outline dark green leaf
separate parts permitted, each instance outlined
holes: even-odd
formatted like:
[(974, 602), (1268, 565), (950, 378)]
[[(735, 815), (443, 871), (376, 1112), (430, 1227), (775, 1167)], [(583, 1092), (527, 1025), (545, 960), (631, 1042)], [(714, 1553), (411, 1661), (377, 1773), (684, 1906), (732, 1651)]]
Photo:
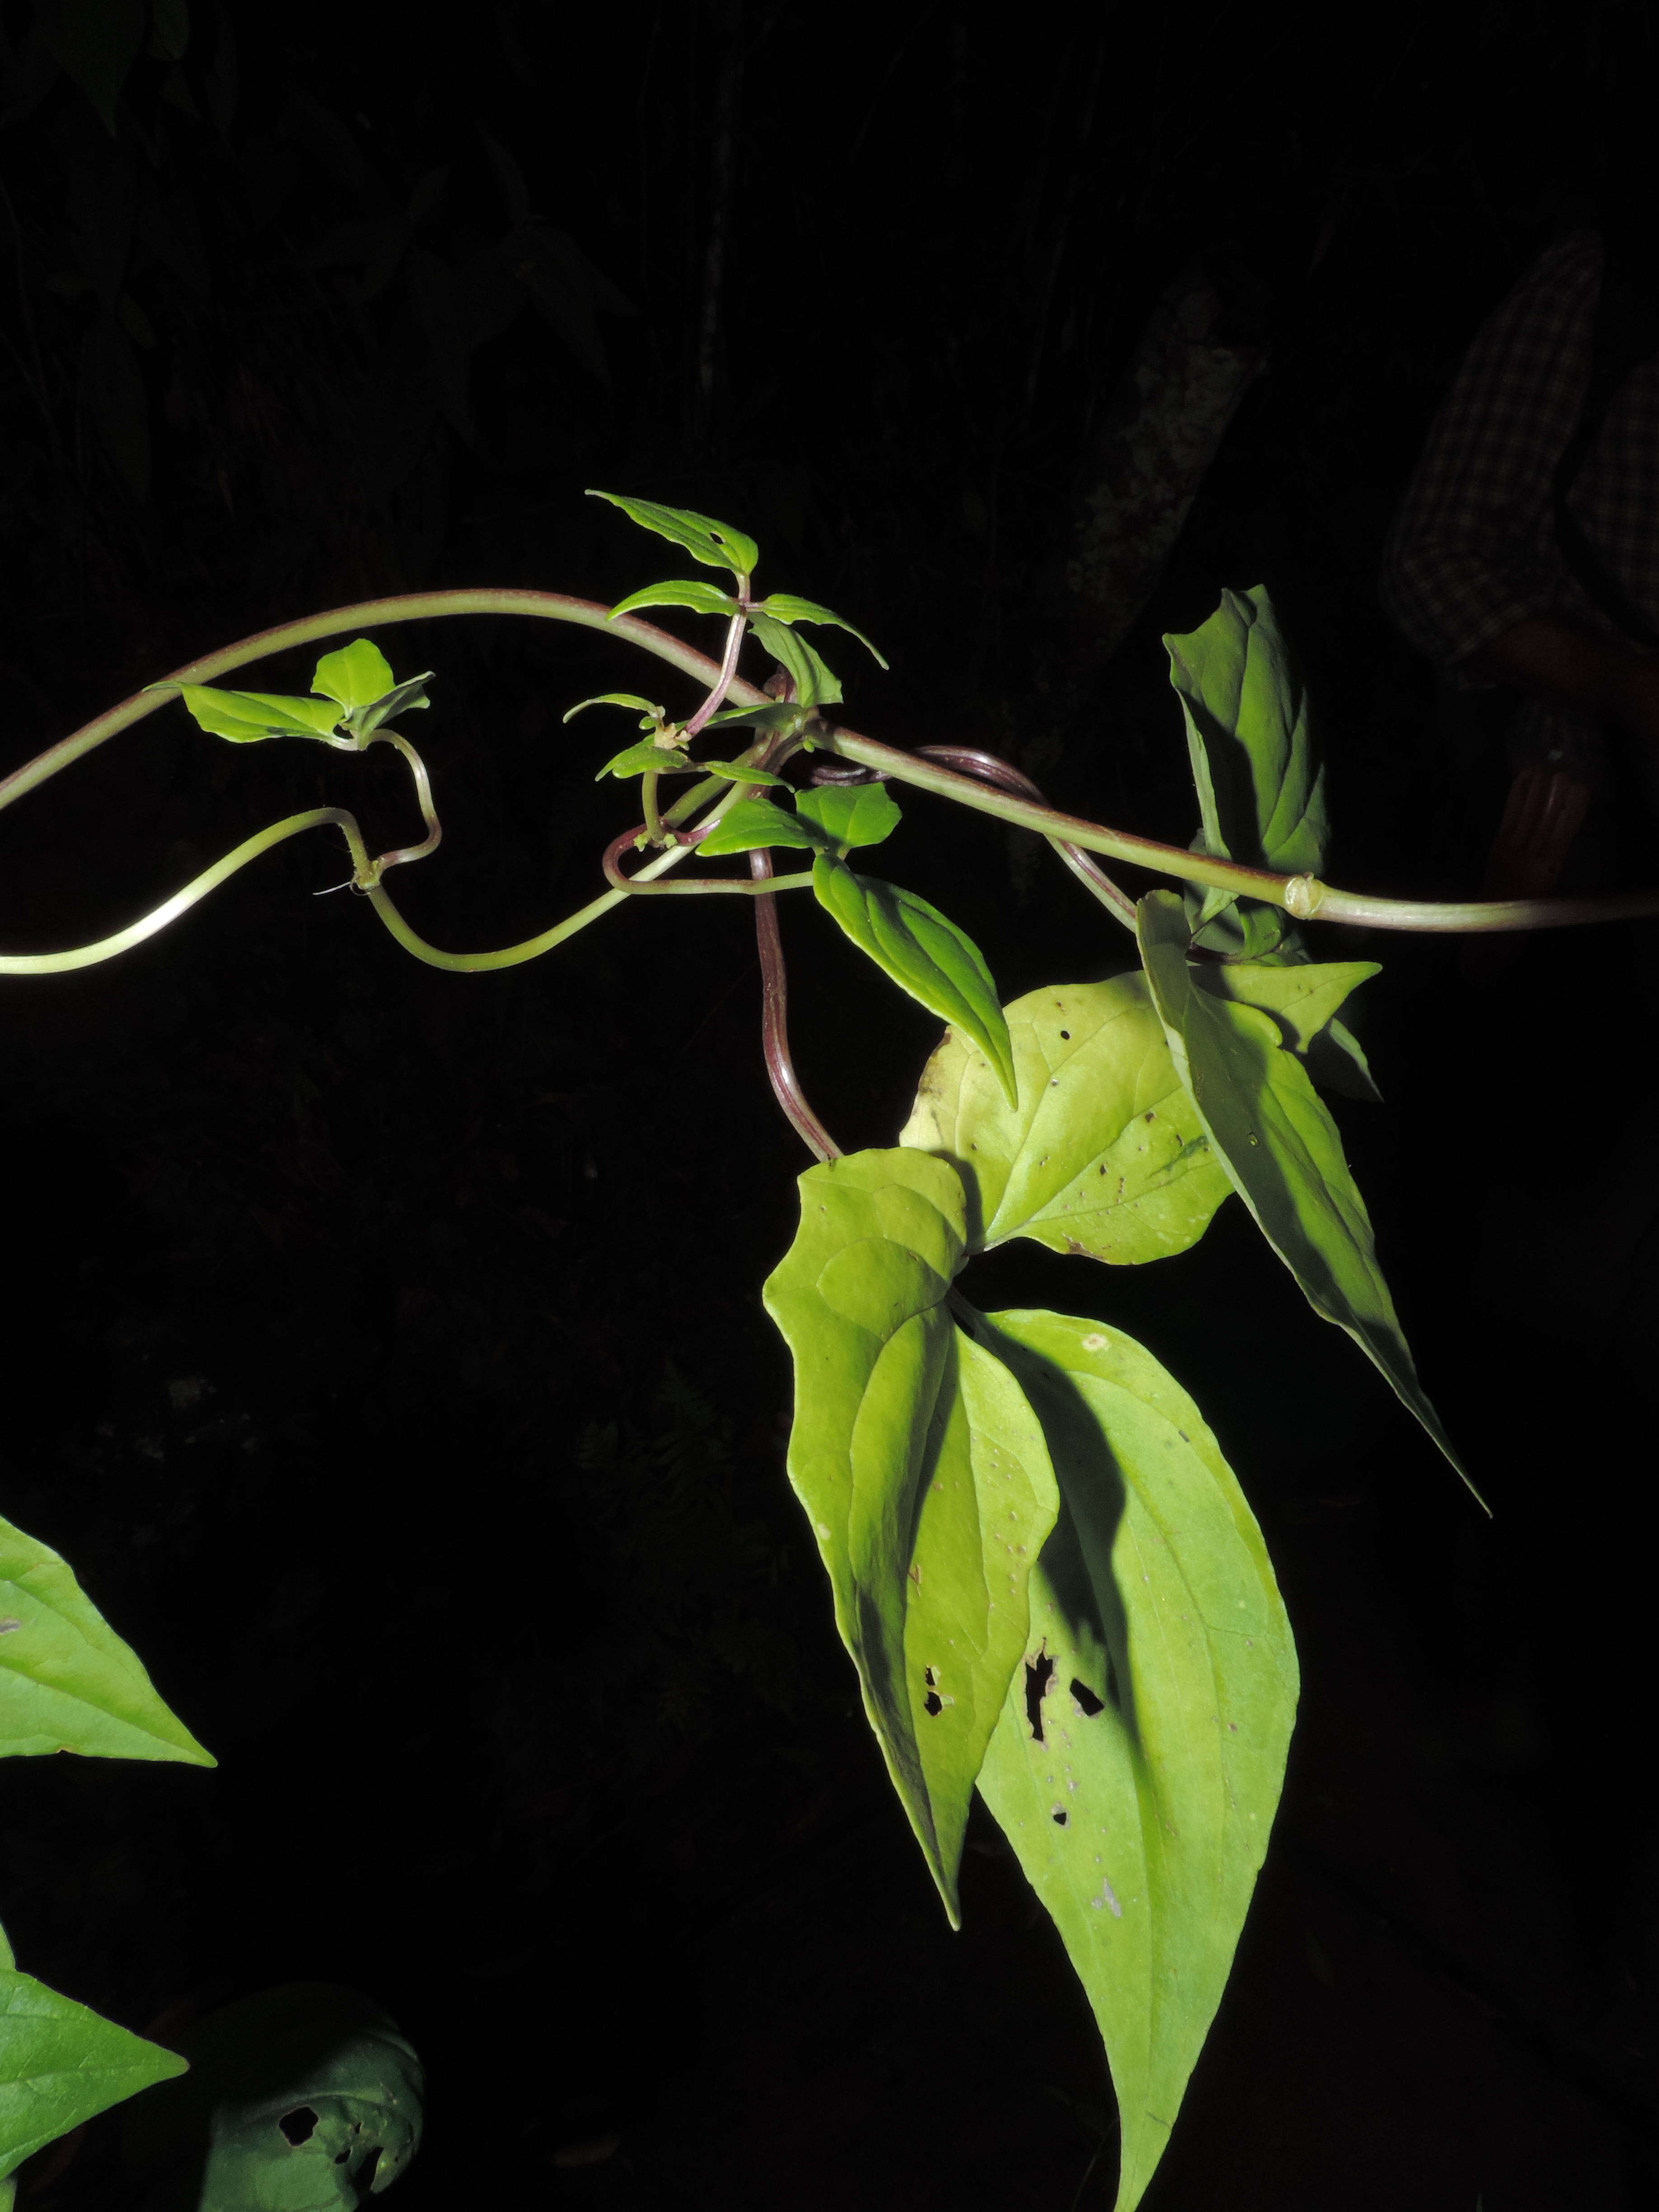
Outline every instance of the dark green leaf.
[(185, 2070), (186, 2060), (126, 2031), (13, 1967), (0, 1966), (0, 2177), (9, 2176), (30, 2155), (110, 2106)]
[(609, 383), (608, 362), (597, 318), (601, 308), (614, 312), (621, 298), (598, 271), (573, 236), (544, 223), (532, 221), (514, 229), (502, 251), (513, 273), (545, 324), (598, 383)]
[(830, 1578), (838, 1629), (857, 1667), (867, 1715), (953, 1922), (957, 1921), (957, 1877), (969, 1792), (1026, 1638), (1026, 1580), (1056, 1508), (1054, 1480), (1036, 1426), (1006, 1368), (952, 1327), (942, 1302), (962, 1255), (962, 1186), (947, 1164), (902, 1150), (860, 1153), (811, 1170), (800, 1178), (801, 1221), (794, 1245), (765, 1285), (765, 1302), (794, 1357), (796, 1405), (787, 1464)]
[(623, 510), (637, 524), (682, 546), (703, 564), (716, 568), (727, 568), (741, 578), (751, 575), (758, 563), (758, 550), (751, 538), (724, 524), (694, 511), (672, 508), (658, 503), (592, 489), (587, 495), (600, 497)]
[(684, 607), (695, 611), (732, 617), (738, 611), (737, 600), (712, 585), (692, 580), (665, 582), (645, 586), (626, 596), (611, 610), (611, 620), (645, 607), (667, 605)]
[(787, 625), (802, 622), (836, 626), (854, 635), (869, 651), (880, 666), (886, 670), (888, 663), (869, 639), (848, 622), (827, 609), (807, 599), (791, 594), (772, 593), (754, 610)]
[(818, 825), (838, 851), (880, 843), (890, 835), (902, 819), (901, 811), (883, 783), (857, 786), (827, 786), (803, 790), (797, 798), (797, 812), (804, 818)]
[(738, 799), (697, 843), (698, 855), (711, 857), (773, 847), (782, 847), (820, 850), (821, 833), (768, 799)]
[(334, 702), (289, 696), (251, 694), (185, 684), (179, 689), (188, 710), (204, 731), (238, 742), (252, 742), (278, 736), (326, 737), (334, 732), (341, 717)]
[(150, 470), (148, 401), (141, 368), (131, 342), (113, 313), (100, 313), (88, 327), (82, 346), (80, 392), (82, 402), (102, 447), (134, 495), (140, 501), (148, 499)]
[(151, 0), (151, 50), (159, 58), (180, 61), (189, 48), (190, 26), (187, 0)]
[(52, 1549), (0, 1518), (0, 1756), (76, 1753), (82, 1755), (185, 1763), (210, 1767), (216, 1763), (159, 1698), (135, 1652), (112, 1630), (81, 1590), (69, 1565)]
[(979, 1779), (981, 1792), (1057, 1927), (1099, 2021), (1116, 2090), (1121, 2127), (1117, 2212), (1133, 2212), (1158, 2162), (1226, 1981), (1279, 1800), (1297, 1695), (1297, 1666), (1288, 1621), (1260, 1532), (1233, 1475), (1192, 1401), (1142, 1346), (1101, 1322), (1041, 1312), (993, 1315), (979, 1339), (1012, 1372), (1041, 1423), (1061, 1495), (1060, 1516), (1031, 1577), (1026, 1665), (1017, 1668)]
[(144, 39), (144, 0), (45, 0), (39, 15), (39, 32), (44, 44), (75, 84), (89, 99), (112, 137), (116, 131), (116, 102)]
[(967, 1036), (983, 1052), (1009, 1100), (1016, 1096), (1007, 1026), (989, 970), (974, 942), (923, 899), (885, 881), (859, 876), (840, 861), (820, 854), (813, 865), (814, 894), (849, 938), (912, 997)]
[(841, 702), (843, 695), (837, 678), (811, 645), (785, 624), (759, 612), (751, 612), (749, 624), (763, 647), (793, 681), (796, 703), (808, 708)]
[(900, 1142), (951, 1160), (968, 1190), (969, 1249), (979, 1250), (1024, 1235), (1051, 1248), (1113, 1263), (1139, 1263), (1186, 1249), (1199, 1238), (1232, 1186), (1210, 1147), (1174, 1063), (1144, 976), (1138, 971), (1102, 983), (1052, 988), (1029, 994), (1006, 1008), (1019, 1103), (1012, 1108), (982, 1055), (951, 1030), (929, 1060)]
[(1314, 1080), (1322, 1086), (1364, 1103), (1382, 1103), (1382, 1095), (1360, 1042), (1340, 1019), (1333, 1019), (1325, 1030), (1314, 1035), (1302, 1057)]
[(1213, 1147), (1268, 1241), (1290, 1268), (1316, 1310), (1353, 1336), (1463, 1478), (1474, 1488), (1421, 1386), (1377, 1261), (1367, 1211), (1347, 1166), (1336, 1127), (1296, 1054), (1283, 1043), (1277, 1020), (1255, 1007), (1211, 994), (1186, 957), (1187, 926), (1181, 899), (1173, 892), (1158, 891), (1139, 901), (1139, 936), (1146, 973), (1175, 1059)]
[(423, 2124), (424, 2073), (415, 2050), (386, 2013), (352, 1990), (319, 1984), (295, 1984), (266, 1990), (207, 2015), (178, 2039), (191, 2073), (134, 2104), (124, 2116), (124, 2148), (128, 2166), (145, 2182), (148, 2212), (345, 2212), (392, 2185), (418, 2150)]

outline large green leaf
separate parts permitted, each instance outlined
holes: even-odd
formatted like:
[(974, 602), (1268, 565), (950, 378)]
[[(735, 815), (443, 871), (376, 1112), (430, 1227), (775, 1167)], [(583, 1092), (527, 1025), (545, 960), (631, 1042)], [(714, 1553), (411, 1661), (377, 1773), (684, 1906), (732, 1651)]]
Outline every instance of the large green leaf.
[(944, 1307), (951, 1279), (963, 1256), (963, 1192), (953, 1169), (920, 1152), (899, 1149), (857, 1154), (811, 1169), (800, 1177), (801, 1224), (793, 1245), (765, 1285), (764, 1299), (794, 1358), (796, 1401), (787, 1466), (830, 1577), (837, 1627), (857, 1667), (866, 1713), (953, 1923), (957, 1920), (957, 1878), (969, 1791), (1026, 1637), (1026, 1577), (1055, 1512), (1055, 1494), (1041, 1437), (1018, 1389), (994, 1357), (960, 1335)]
[[(1202, 825), (1195, 851), (1286, 873), (1316, 873), (1322, 863), (1328, 830), (1323, 774), (1310, 728), (1305, 689), (1284, 640), (1265, 586), (1243, 593), (1224, 589), (1218, 611), (1194, 634), (1165, 636), (1174, 686), (1181, 699)], [(1273, 949), (1285, 933), (1285, 916), (1277, 908), (1246, 900), (1235, 911), (1232, 894), (1209, 889), (1195, 902), (1192, 922), (1211, 949), (1249, 957)]]
[(1027, 1663), (1017, 1672), (979, 1779), (981, 1791), (1058, 1929), (1097, 2015), (1113, 2075), (1122, 2124), (1118, 2212), (1136, 2207), (1159, 2160), (1224, 1988), (1278, 1802), (1297, 1699), (1297, 1668), (1290, 1628), (1260, 1532), (1235, 1480), (1191, 1400), (1143, 1347), (1097, 1321), (1015, 1311), (991, 1316), (980, 1338), (1014, 1373), (1042, 1425), (1061, 1493), (1061, 1515), (1032, 1576)]
[(185, 2069), (186, 2060), (128, 2032), (9, 1966), (0, 1965), (0, 2176), (8, 2176), (35, 2151), (110, 2106)]
[(1213, 992), (1187, 957), (1188, 925), (1181, 898), (1171, 891), (1155, 891), (1139, 902), (1139, 933), (1146, 969), (1175, 1060), (1212, 1145), (1249, 1209), (1318, 1313), (1352, 1334), (1467, 1482), (1468, 1476), (1421, 1386), (1376, 1257), (1368, 1212), (1347, 1166), (1337, 1127), (1272, 1015)]
[(1018, 1101), (1012, 1108), (981, 1054), (952, 1029), (928, 1061), (900, 1142), (951, 1160), (969, 1192), (968, 1242), (975, 1251), (1025, 1235), (1051, 1248), (1118, 1263), (1140, 1262), (1183, 1250), (1196, 1241), (1231, 1188), (1178, 1075), (1144, 976), (1138, 971), (1103, 982), (1052, 988), (1028, 994), (1006, 1008)]
[(820, 854), (813, 863), (814, 894), (849, 938), (912, 997), (969, 1037), (984, 1054), (1009, 1102), (1017, 1098), (1007, 1024), (988, 969), (973, 940), (922, 898), (884, 880), (860, 876), (838, 860)]
[(0, 1518), (0, 1755), (33, 1755), (67, 1751), (87, 1755), (185, 1762), (210, 1767), (216, 1763), (158, 1698), (132, 1649), (113, 1632), (80, 1589), (68, 1565), (53, 1551)]
[(424, 2081), (419, 2056), (385, 2013), (357, 1992), (331, 1984), (296, 1984), (259, 1991), (198, 2021), (179, 2038), (191, 2072), (138, 2100), (124, 2116), (124, 2147), (129, 2166), (146, 2184), (145, 2212), (339, 2212), (389, 2188), (416, 2154), (423, 2129)]

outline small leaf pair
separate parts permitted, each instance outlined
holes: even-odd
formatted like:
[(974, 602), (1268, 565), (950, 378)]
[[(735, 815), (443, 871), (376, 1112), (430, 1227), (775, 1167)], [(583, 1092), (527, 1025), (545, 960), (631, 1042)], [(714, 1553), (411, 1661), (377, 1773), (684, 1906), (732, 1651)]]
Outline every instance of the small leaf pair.
[(589, 491), (620, 508), (641, 526), (682, 546), (705, 565), (730, 569), (737, 580), (739, 597), (696, 580), (669, 580), (645, 586), (620, 600), (611, 610), (611, 619), (651, 606), (675, 606), (727, 617), (743, 614), (762, 645), (792, 678), (795, 702), (803, 711), (842, 701), (840, 683), (812, 646), (793, 634), (793, 625), (802, 623), (839, 627), (856, 637), (884, 670), (888, 663), (865, 635), (832, 611), (796, 594), (779, 593), (753, 604), (747, 598), (749, 581), (758, 562), (758, 548), (748, 536), (701, 514), (603, 491)]
[(430, 705), (424, 688), (433, 672), (397, 683), (383, 656), (369, 640), (359, 640), (327, 655), (318, 663), (313, 679), (313, 697), (243, 692), (185, 684), (177, 688), (188, 710), (203, 730), (240, 744), (283, 736), (301, 736), (355, 749), (396, 714)]

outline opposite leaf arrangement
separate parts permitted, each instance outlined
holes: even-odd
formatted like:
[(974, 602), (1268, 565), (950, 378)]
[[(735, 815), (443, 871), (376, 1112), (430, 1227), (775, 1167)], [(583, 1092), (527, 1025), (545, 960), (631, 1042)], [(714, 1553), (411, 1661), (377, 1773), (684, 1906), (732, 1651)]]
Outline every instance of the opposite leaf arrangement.
[[(731, 895), (755, 901), (767, 1067), (779, 1104), (817, 1161), (800, 1178), (800, 1229), (763, 1294), (795, 1364), (789, 1474), (816, 1538), (872, 1731), (953, 1925), (969, 1801), (977, 1787), (1056, 1925), (1098, 2020), (1121, 2112), (1117, 2212), (1133, 2212), (1157, 2166), (1224, 1985), (1278, 1803), (1298, 1690), (1292, 1634), (1251, 1509), (1194, 1401), (1150, 1353), (1103, 1319), (1033, 1311), (979, 1313), (956, 1286), (971, 1256), (1018, 1237), (1107, 1265), (1136, 1265), (1188, 1249), (1236, 1192), (1318, 1313), (1350, 1334), (1461, 1475), (1464, 1473), (1419, 1382), (1322, 1086), (1369, 1099), (1378, 1093), (1340, 1011), (1375, 963), (1315, 963), (1295, 922), (1317, 916), (1413, 929), (1522, 928), (1659, 910), (1659, 897), (1445, 907), (1353, 896), (1324, 886), (1325, 793), (1302, 686), (1265, 591), (1230, 592), (1199, 632), (1167, 640), (1199, 799), (1200, 833), (1188, 853), (1056, 812), (1006, 763), (961, 746), (897, 750), (836, 724), (840, 684), (799, 626), (853, 626), (808, 599), (750, 592), (759, 552), (744, 534), (697, 514), (603, 493), (633, 520), (733, 580), (653, 584), (616, 606), (514, 590), (424, 593), (314, 617), (207, 657), (92, 723), (0, 783), (3, 806), (177, 693), (203, 730), (239, 742), (297, 735), (352, 751), (390, 741), (408, 760), (429, 832), (423, 844), (371, 858), (349, 811), (320, 807), (271, 825), (115, 937), (64, 953), (0, 956), (0, 973), (48, 973), (112, 957), (155, 932), (278, 841), (322, 826), (344, 836), (357, 889), (404, 948), (433, 965), (479, 972), (532, 959), (635, 896)], [(441, 834), (423, 763), (391, 720), (428, 703), (425, 675), (399, 681), (367, 638), (326, 654), (307, 698), (220, 690), (206, 680), (283, 647), (377, 623), (482, 611), (534, 615), (621, 635), (708, 687), (684, 721), (629, 691), (581, 702), (626, 709), (646, 733), (597, 772), (641, 782), (641, 817), (603, 855), (608, 890), (560, 925), (497, 952), (448, 953), (416, 935), (384, 890), (386, 869), (433, 851)], [(902, 781), (1038, 831), (1134, 939), (1134, 965), (1001, 1004), (979, 948), (926, 900), (849, 862), (896, 827)], [(802, 1094), (789, 1052), (776, 894), (802, 889), (889, 979), (947, 1024), (894, 1146), (843, 1157)], [(207, 1761), (44, 1547), (0, 1524), (0, 1750), (67, 1749)], [(0, 1958), (0, 2176), (43, 2141), (180, 2063), (21, 1977)], [(718, 659), (637, 620), (637, 610), (671, 605), (726, 623)], [(1131, 901), (1093, 856), (1115, 856), (1185, 883)], [(747, 855), (749, 874), (670, 878), (693, 856)], [(738, 672), (751, 632), (774, 665), (763, 690)], [(747, 736), (737, 758), (696, 754), (705, 732)], [(40, 2057), (50, 2046), (76, 2078), (71, 2094)], [(776, 850), (811, 856), (799, 872), (774, 875)], [(54, 1656), (68, 1621), (81, 1640), (74, 1662)]]

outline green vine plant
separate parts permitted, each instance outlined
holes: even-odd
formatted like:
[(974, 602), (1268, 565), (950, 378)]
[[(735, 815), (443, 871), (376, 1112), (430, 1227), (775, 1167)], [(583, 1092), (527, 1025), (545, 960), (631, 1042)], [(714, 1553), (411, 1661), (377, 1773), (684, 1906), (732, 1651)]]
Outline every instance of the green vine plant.
[[(477, 973), (535, 959), (634, 898), (737, 896), (753, 901), (762, 971), (764, 1061), (779, 1104), (808, 1149), (797, 1236), (763, 1291), (795, 1367), (788, 1473), (817, 1545), (872, 1729), (952, 1926), (970, 1796), (977, 1789), (1054, 1923), (1098, 2021), (1121, 2116), (1117, 2212), (1133, 2212), (1156, 2170), (1225, 1983), (1279, 1797), (1299, 1684), (1292, 1632), (1251, 1507), (1192, 1397), (1140, 1344), (1093, 1314), (976, 1310), (960, 1284), (973, 1256), (1018, 1237), (1108, 1267), (1144, 1264), (1193, 1247), (1230, 1194), (1239, 1196), (1319, 1316), (1349, 1333), (1466, 1483), (1470, 1480), (1420, 1384), (1322, 1089), (1378, 1095), (1341, 1009), (1376, 963), (1314, 959), (1301, 925), (1332, 921), (1413, 931), (1514, 930), (1659, 913), (1659, 895), (1445, 905), (1348, 894), (1323, 883), (1327, 805), (1304, 688), (1265, 591), (1230, 592), (1199, 631), (1166, 640), (1197, 790), (1200, 829), (1189, 851), (1056, 811), (1019, 771), (969, 746), (890, 747), (839, 724), (840, 684), (805, 630), (853, 625), (799, 596), (756, 597), (753, 540), (703, 514), (602, 493), (632, 520), (728, 579), (654, 582), (612, 606), (534, 591), (422, 592), (321, 613), (210, 653), (107, 712), (0, 782), (2, 807), (175, 697), (204, 731), (238, 744), (289, 736), (356, 751), (390, 743), (408, 763), (428, 831), (422, 842), (372, 857), (349, 811), (319, 806), (270, 824), (126, 928), (78, 949), (0, 957), (3, 974), (43, 976), (111, 958), (156, 933), (277, 842), (324, 827), (344, 838), (354, 889), (416, 958)], [(429, 674), (397, 678), (367, 629), (472, 612), (573, 622), (640, 647), (704, 689), (688, 717), (629, 691), (581, 701), (636, 716), (638, 733), (598, 774), (639, 784), (638, 815), (602, 855), (606, 887), (577, 912), (527, 940), (489, 952), (447, 952), (420, 938), (392, 901), (386, 876), (434, 851), (441, 832), (423, 762), (395, 723), (427, 708)], [(977, 945), (932, 904), (861, 866), (899, 821), (902, 786), (1034, 830), (1133, 940), (1133, 957), (1002, 1004)], [(0, 1750), (210, 1761), (50, 1551), (0, 1522)], [(776, 897), (799, 890), (890, 979), (947, 1025), (891, 1146), (843, 1155), (803, 1093), (790, 1054)], [(0, 1949), (0, 2177), (46, 2142), (183, 2063), (43, 1987)], [(225, 690), (214, 680), (281, 649), (337, 636), (305, 698)], [(721, 649), (711, 658), (639, 617), (667, 607), (720, 621)], [(1101, 867), (1115, 858), (1176, 881), (1133, 901)], [(750, 636), (772, 664), (762, 687), (739, 672)], [(747, 872), (677, 873), (691, 859), (746, 860)]]

